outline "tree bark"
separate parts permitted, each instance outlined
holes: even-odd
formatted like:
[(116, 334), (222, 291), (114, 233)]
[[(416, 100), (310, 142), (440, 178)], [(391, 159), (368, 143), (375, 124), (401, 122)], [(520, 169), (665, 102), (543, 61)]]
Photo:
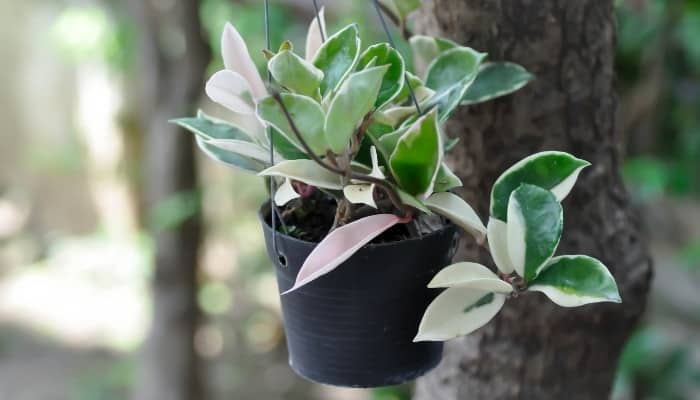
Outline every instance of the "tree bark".
[[(448, 135), (462, 139), (451, 155), (451, 161), (464, 182), (463, 194), (481, 215), (487, 215), (490, 189), (496, 178), (508, 167), (526, 155), (543, 150), (564, 150), (592, 162), (564, 203), (565, 227), (558, 254), (589, 254), (602, 260), (617, 278), (623, 304), (596, 304), (574, 309), (559, 308), (539, 293), (529, 293), (508, 302), (497, 318), (471, 336), (449, 343), (441, 367), (418, 382), (416, 398), (420, 400), (485, 399), (608, 399), (622, 347), (643, 311), (651, 277), (651, 264), (641, 236), (639, 219), (631, 208), (619, 174), (621, 141), (614, 128), (616, 98), (613, 90), (615, 45), (614, 0), (427, 0), (416, 20), (417, 31), (446, 37), (490, 54), (490, 60), (507, 60), (523, 64), (537, 79), (517, 94), (481, 106), (460, 110), (448, 125)], [(466, 241), (461, 250), (462, 257), (492, 265), (491, 259), (471, 241)]]
[[(135, 71), (138, 79), (140, 100), (138, 105), (145, 134), (143, 184), (144, 204), (147, 214), (164, 201), (176, 195), (195, 195), (197, 188), (197, 180), (194, 149), (192, 136), (167, 121), (173, 118), (190, 114), (201, 94), (205, 69), (210, 58), (208, 47), (203, 39), (199, 19), (199, 0), (181, 0), (166, 3), (140, 0), (131, 0), (129, 4), (133, 15), (139, 23), (139, 68)], [(155, 273), (153, 284), (153, 316), (149, 336), (142, 350), (139, 378), (133, 394), (135, 399), (152, 400), (199, 400), (205, 398), (199, 367), (199, 360), (194, 348), (194, 337), (200, 318), (196, 300), (197, 280), (196, 276), (200, 236), (200, 216), (197, 211), (180, 225), (152, 233), (156, 244)]]

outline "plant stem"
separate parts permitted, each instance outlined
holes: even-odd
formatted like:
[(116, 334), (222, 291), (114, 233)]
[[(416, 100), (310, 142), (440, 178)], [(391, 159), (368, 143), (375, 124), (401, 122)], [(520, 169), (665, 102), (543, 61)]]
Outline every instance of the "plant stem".
[(350, 170), (348, 162), (348, 171), (344, 170), (340, 168), (329, 164), (325, 162), (312, 150), (299, 131), (291, 116), (290, 112), (284, 103), (279, 92), (275, 90), (270, 90), (272, 98), (279, 104), (295, 136), (302, 146), (309, 157), (315, 162), (323, 168), (336, 174), (356, 180), (374, 184), (385, 192), (392, 203), (404, 216), (411, 212), (410, 207), (402, 202), (398, 193), (391, 185), (384, 180), (375, 177)]

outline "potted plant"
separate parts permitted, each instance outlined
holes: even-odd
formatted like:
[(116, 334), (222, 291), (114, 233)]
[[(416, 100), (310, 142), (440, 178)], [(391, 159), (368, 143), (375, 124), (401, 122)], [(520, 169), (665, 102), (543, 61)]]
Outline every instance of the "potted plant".
[[(304, 57), (296, 54), (290, 42), (283, 43), (278, 52), (264, 51), (273, 84), (265, 84), (251, 59), (243, 39), (229, 23), (221, 39), (225, 69), (213, 75), (205, 88), (210, 98), (236, 113), (253, 114), (267, 130), (265, 134), (249, 133), (234, 124), (202, 114), (173, 121), (193, 132), (200, 148), (211, 157), (227, 165), (266, 177), (279, 186), (271, 195), (276, 206), (263, 205), (260, 213), (269, 255), (276, 269), (292, 369), (313, 381), (343, 386), (368, 387), (396, 384), (418, 377), (440, 363), (443, 341), (467, 334), (490, 321), (507, 300), (524, 291), (539, 291), (566, 308), (601, 301), (621, 301), (613, 277), (599, 261), (583, 255), (553, 257), (564, 226), (561, 202), (588, 163), (564, 152), (548, 151), (535, 154), (513, 165), (492, 185), (490, 214), (487, 225), (465, 201), (451, 191), (462, 184), (444, 161), (444, 155), (456, 142), (445, 137), (441, 127), (459, 104), (474, 104), (508, 94), (524, 86), (532, 77), (521, 67), (512, 63), (486, 62), (487, 55), (445, 39), (417, 35), (410, 38), (415, 64), (411, 73), (403, 56), (386, 42), (362, 47), (356, 24), (350, 25), (326, 38), (322, 12), (310, 25)], [(459, 229), (469, 233), (492, 253), (494, 268), (470, 262), (450, 264)], [(412, 8), (400, 7), (413, 2), (384, 2), (386, 10), (399, 22)]]

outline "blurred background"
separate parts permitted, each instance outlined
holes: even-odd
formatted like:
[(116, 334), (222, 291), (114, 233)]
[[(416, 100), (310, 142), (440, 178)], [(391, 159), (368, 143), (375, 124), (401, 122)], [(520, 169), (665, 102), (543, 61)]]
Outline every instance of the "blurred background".
[[(191, 247), (195, 260), (184, 273), (199, 311), (193, 311), (194, 337), (198, 392), (212, 399), (300, 399), (401, 400), (410, 398), (406, 386), (373, 391), (341, 390), (307, 383), (294, 376), (287, 363), (274, 274), (263, 252), (263, 240), (255, 212), (267, 194), (261, 179), (227, 169), (198, 155), (196, 175), (168, 144), (154, 142), (145, 132), (161, 129), (166, 119), (195, 113), (199, 107), (214, 115), (228, 115), (203, 97), (203, 79), (221, 66), (219, 38), (225, 21), (230, 21), (244, 34), (254, 59), (262, 64), (261, 50), (265, 44), (262, 1), (192, 0), (193, 11), (173, 18), (169, 11), (181, 0), (123, 1), (113, 0), (0, 0), (0, 254), (0, 400), (127, 399), (159, 366), (144, 349), (158, 345), (169, 333), (147, 339), (160, 286), (155, 265), (183, 260), (158, 260), (156, 249), (174, 245), (167, 240), (201, 211), (202, 225), (193, 236), (177, 236), (176, 247)], [(626, 143), (623, 174), (637, 205), (641, 207), (657, 271), (645, 321), (628, 344), (620, 364), (614, 399), (639, 399), (700, 399), (700, 231), (700, 0), (618, 0), (618, 128)], [(300, 49), (314, 11), (310, 1), (288, 0), (271, 2), (272, 44), (289, 38)], [(383, 41), (373, 9), (365, 2), (326, 1), (329, 32), (351, 21), (359, 21), (364, 41)], [(200, 27), (204, 37), (191, 38), (183, 26)], [(176, 174), (190, 176), (171, 185), (163, 184)], [(192, 40), (198, 40), (199, 52), (191, 52)], [(201, 63), (201, 75), (188, 56)]]

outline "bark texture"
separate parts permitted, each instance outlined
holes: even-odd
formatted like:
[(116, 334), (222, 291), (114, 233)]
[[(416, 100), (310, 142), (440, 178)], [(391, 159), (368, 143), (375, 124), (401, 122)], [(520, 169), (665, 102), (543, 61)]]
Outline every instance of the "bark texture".
[[(488, 215), (489, 190), (501, 172), (525, 155), (544, 150), (564, 150), (592, 162), (564, 203), (565, 227), (558, 254), (589, 254), (602, 260), (611, 270), (618, 281), (623, 301), (622, 305), (598, 304), (572, 309), (559, 308), (539, 293), (530, 293), (508, 302), (498, 317), (476, 333), (448, 344), (445, 360), (437, 370), (418, 382), (416, 398), (420, 400), (487, 399), (575, 399), (608, 399), (620, 350), (643, 312), (651, 275), (651, 263), (640, 234), (639, 220), (631, 208), (619, 174), (621, 141), (614, 128), (616, 99), (613, 91), (615, 43), (614, 0), (426, 0), (417, 20), (417, 31), (446, 37), (489, 53), (491, 60), (509, 60), (522, 64), (538, 78), (516, 95), (480, 106), (460, 110), (448, 126), (448, 135), (462, 139), (451, 155), (453, 165), (464, 182), (463, 194), (481, 215)], [(461, 251), (461, 256), (493, 265), (488, 255), (467, 240)]]
[[(145, 136), (143, 149), (144, 153), (143, 190), (146, 214), (173, 195), (195, 194), (197, 179), (192, 135), (169, 123), (169, 119), (190, 114), (202, 91), (205, 68), (210, 58), (209, 49), (203, 39), (199, 19), (199, 0), (179, 0), (175, 2), (162, 2), (131, 0), (129, 5), (134, 16), (139, 23), (139, 36), (138, 69), (140, 96), (138, 107)], [(194, 348), (194, 337), (200, 318), (196, 300), (197, 281), (196, 277), (200, 229), (199, 212), (178, 226), (152, 233), (156, 244), (155, 274), (153, 282), (153, 319), (148, 339), (142, 350), (139, 377), (132, 396), (139, 400), (198, 400), (206, 398), (203, 388), (198, 358)]]

